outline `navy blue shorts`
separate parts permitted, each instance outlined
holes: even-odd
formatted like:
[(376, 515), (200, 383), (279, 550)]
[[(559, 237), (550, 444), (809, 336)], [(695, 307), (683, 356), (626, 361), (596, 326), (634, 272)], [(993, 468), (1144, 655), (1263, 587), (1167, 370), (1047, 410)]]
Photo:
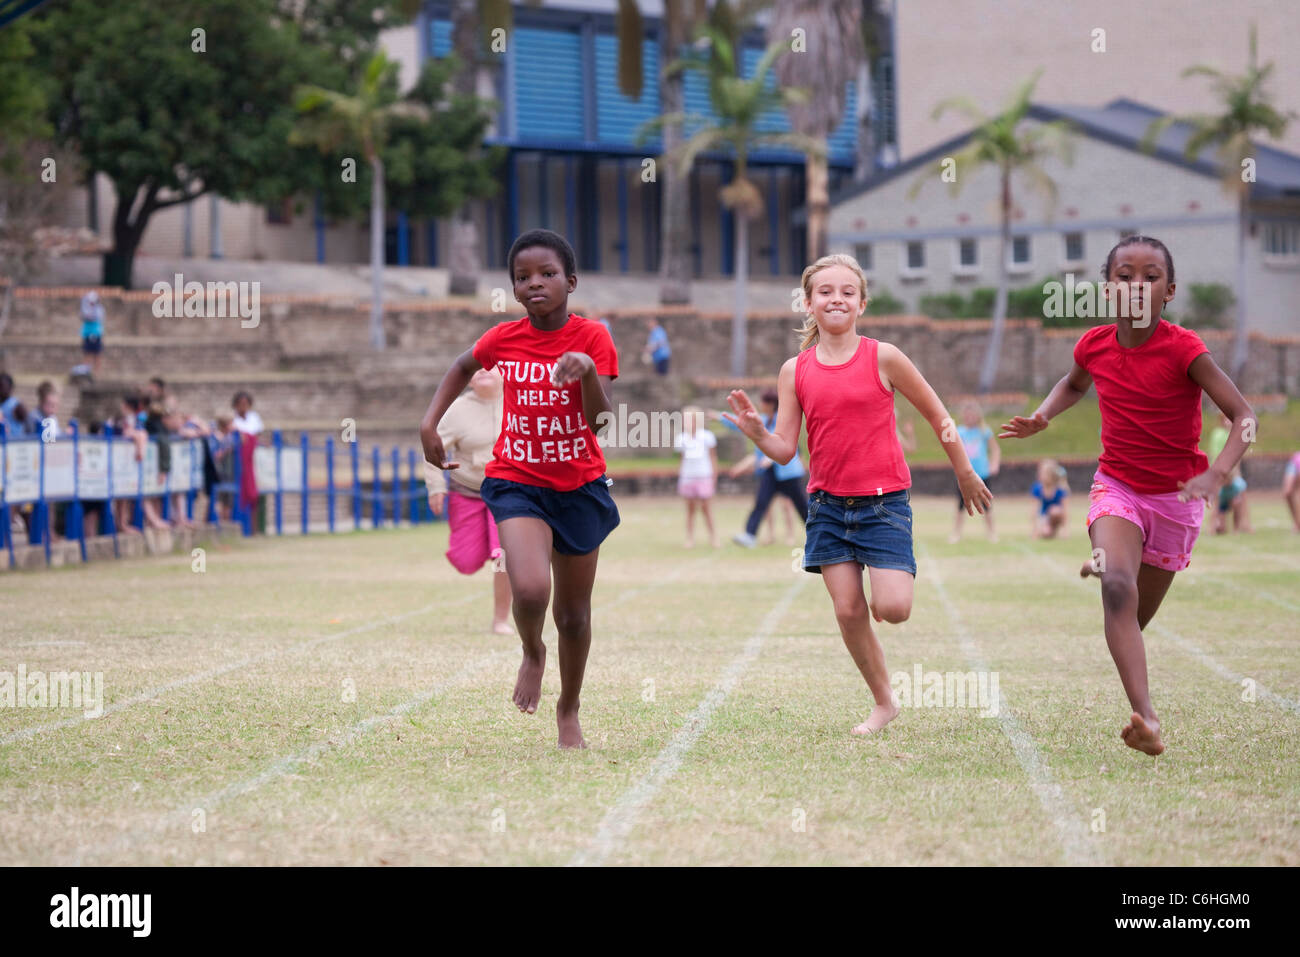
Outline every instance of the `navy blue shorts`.
[(593, 552), (620, 523), (620, 515), (609, 491), (605, 475), (571, 491), (561, 492), (549, 488), (529, 485), (498, 478), (484, 478), (479, 493), (497, 523), (516, 517), (531, 517), (541, 519), (551, 528), (553, 535), (553, 549), (561, 554), (580, 555)]
[(98, 354), (102, 352), (102, 337), (95, 335), (89, 335), (82, 338), (82, 351), (86, 354)]
[(803, 567), (807, 571), (820, 574), (821, 566), (850, 561), (873, 568), (904, 570), (915, 576), (917, 568), (913, 553), (912, 514), (909, 491), (905, 489), (881, 495), (840, 497), (818, 490), (809, 497)]

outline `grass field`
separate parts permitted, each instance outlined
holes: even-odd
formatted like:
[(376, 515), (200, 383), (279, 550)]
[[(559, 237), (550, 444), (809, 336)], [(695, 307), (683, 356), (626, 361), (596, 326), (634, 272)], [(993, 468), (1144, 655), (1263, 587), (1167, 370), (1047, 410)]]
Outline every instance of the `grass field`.
[[(891, 672), (993, 670), (999, 677), (999, 714), (958, 707), (910, 708), (872, 740), (847, 733), (870, 709), (866, 689), (842, 646), (820, 578), (793, 569), (789, 547), (682, 550), (680, 505), (669, 500), (623, 499), (623, 523), (601, 552), (583, 716), (588, 751), (556, 750), (554, 657), (537, 716), (523, 717), (508, 702), (519, 652), (516, 639), (489, 635), (489, 579), (459, 577), (444, 560), (446, 526), (212, 546), (198, 574), (188, 554), (0, 576), (0, 671), (103, 671), (106, 714), (88, 720), (76, 709), (0, 708), (0, 864), (1057, 864), (1168, 865), (1300, 863), (1299, 544), (1279, 505), (1257, 497), (1251, 538), (1201, 537), (1190, 572), (1180, 575), (1147, 637), (1152, 684), (1169, 751), (1153, 760), (1123, 747), (1118, 732), (1129, 711), (1104, 644), (1096, 583), (1075, 575), (1088, 550), (1077, 508), (1067, 541), (1030, 542), (1026, 499), (1001, 499), (1002, 541), (989, 545), (976, 519), (961, 545), (949, 546), (950, 501), (915, 500), (919, 577), (911, 620), (881, 629)], [(740, 525), (747, 501), (719, 502), (724, 538)]]

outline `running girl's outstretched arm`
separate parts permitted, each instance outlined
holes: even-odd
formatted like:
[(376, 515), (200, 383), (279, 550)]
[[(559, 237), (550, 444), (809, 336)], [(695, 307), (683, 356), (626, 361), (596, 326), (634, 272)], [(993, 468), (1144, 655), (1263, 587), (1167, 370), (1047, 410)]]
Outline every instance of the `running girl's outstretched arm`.
[(483, 366), (473, 357), (472, 350), (467, 350), (455, 360), (440, 384), (421, 423), (420, 433), (426, 461), (441, 469), (458, 468), (458, 464), (447, 460), (442, 441), (438, 434), (437, 427), (450, 405), (460, 394), (468, 384), (472, 375)]
[(957, 476), (968, 514), (983, 513), (992, 501), (992, 495), (973, 468), (953, 421), (935, 392), (909, 359), (897, 347), (882, 341), (879, 345), (879, 366), (889, 384), (905, 397), (928, 422), (939, 438)]
[(795, 388), (795, 373), (797, 356), (784, 362), (778, 377), (778, 410), (774, 431), (768, 432), (764, 426), (761, 417), (743, 390), (733, 390), (728, 396), (728, 403), (734, 414), (723, 413), (723, 418), (737, 426), (767, 456), (776, 464), (788, 464), (797, 452), (800, 432), (803, 419)]
[(1091, 377), (1078, 363), (1073, 363), (1070, 372), (1057, 383), (1036, 412), (1030, 417), (1016, 416), (1002, 426), (997, 438), (1026, 438), (1047, 428), (1049, 420), (1078, 402), (1086, 393), (1092, 383)]
[(1189, 377), (1193, 379), (1225, 414), (1232, 418), (1232, 424), (1227, 441), (1214, 462), (1210, 463), (1208, 470), (1180, 484), (1180, 500), (1184, 501), (1199, 498), (1210, 501), (1245, 454), (1250, 441), (1254, 440), (1258, 423), (1252, 408), (1232, 381), (1207, 352), (1194, 359), (1187, 370)]

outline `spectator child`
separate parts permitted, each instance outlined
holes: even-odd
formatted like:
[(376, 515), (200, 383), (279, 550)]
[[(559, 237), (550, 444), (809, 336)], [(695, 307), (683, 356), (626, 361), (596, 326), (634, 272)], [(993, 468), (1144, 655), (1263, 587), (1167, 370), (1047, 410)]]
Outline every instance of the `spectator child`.
[(424, 470), (430, 508), (436, 516), (442, 514), (445, 505), (450, 532), (446, 558), (461, 574), (470, 575), (480, 570), (488, 560), (493, 561), (493, 584), (494, 602), (491, 632), (513, 636), (514, 630), (510, 624), (511, 594), (507, 572), (501, 559), (502, 553), (496, 523), (480, 493), (485, 468), (493, 459), (493, 450), (501, 430), (503, 409), (503, 378), (499, 372), (484, 368), (476, 371), (470, 379), (470, 390), (454, 401), (438, 424), (438, 433), (446, 453), (461, 465), (456, 470), (441, 470), (426, 460)]
[(80, 305), (82, 353), (89, 359), (92, 377), (97, 377), (99, 373), (103, 346), (104, 309), (98, 293), (92, 289), (83, 296)]
[[(986, 486), (991, 488), (991, 479), (997, 475), (1000, 469), (1000, 449), (991, 430), (984, 421), (981, 408), (975, 400), (967, 400), (960, 405), (963, 424), (957, 427), (958, 436), (977, 475)], [(966, 511), (962, 490), (958, 485), (955, 524), (948, 542), (954, 544), (960, 541)], [(993, 510), (991, 504), (984, 512), (989, 541), (997, 542)]]
[(1039, 503), (1033, 519), (1032, 538), (1056, 538), (1059, 532), (1065, 538), (1067, 525), (1066, 498), (1069, 494), (1066, 470), (1054, 460), (1046, 459), (1040, 462), (1037, 480), (1032, 487), (1031, 494)]
[(686, 548), (694, 547), (694, 521), (697, 508), (702, 513), (711, 545), (716, 548), (719, 542), (711, 511), (711, 499), (716, 489), (717, 459), (717, 439), (705, 426), (704, 410), (696, 406), (688, 406), (682, 411), (683, 429), (674, 439), (674, 449), (682, 455), (678, 483), (678, 494), (686, 501)]
[[(1253, 531), (1249, 516), (1249, 507), (1246, 494), (1247, 484), (1242, 474), (1240, 462), (1229, 473), (1228, 480), (1219, 491), (1213, 529), (1215, 534), (1223, 534), (1227, 531), (1228, 517), (1231, 512), (1234, 531), (1248, 533)], [(1220, 411), (1217, 424), (1208, 437), (1206, 452), (1211, 459), (1217, 458), (1227, 442), (1231, 420)]]

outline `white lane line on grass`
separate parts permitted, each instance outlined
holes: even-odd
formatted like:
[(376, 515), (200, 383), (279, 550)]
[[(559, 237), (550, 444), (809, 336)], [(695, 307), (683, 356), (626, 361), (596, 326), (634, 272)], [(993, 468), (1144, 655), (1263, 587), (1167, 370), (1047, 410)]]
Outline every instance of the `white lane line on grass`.
[(172, 828), (183, 828), (188, 836), (195, 809), (201, 809), (206, 817), (212, 809), (235, 798), (241, 797), (289, 773), (295, 768), (314, 759), (329, 749), (341, 750), (384, 723), (404, 716), (442, 695), (510, 653), (503, 649), (491, 653), (464, 666), (451, 676), (405, 702), (379, 714), (373, 715), (354, 724), (339, 734), (333, 735), (277, 760), (257, 774), (192, 800), (165, 815), (151, 826), (134, 830), (96, 847), (78, 852), (74, 865), (82, 866), (82, 857), (116, 852)]
[[(1051, 770), (1034, 740), (1023, 728), (1012, 713), (1003, 690), (997, 718), (1003, 732), (1012, 745), (1014, 753), (1045, 813), (1052, 823), (1069, 866), (1104, 864), (1099, 848), (1091, 841), (1089, 827), (1072, 809), (1062, 786), (1054, 780)], [(967, 632), (963, 618), (947, 594), (935, 561), (921, 545), (918, 550), (939, 598), (955, 630), (962, 653), (975, 671), (989, 673), (991, 669), (976, 644)]]
[(802, 574), (768, 613), (738, 655), (729, 662), (716, 683), (691, 713), (673, 738), (661, 751), (643, 777), (614, 804), (606, 814), (589, 846), (573, 856), (569, 866), (595, 866), (603, 864), (619, 847), (635, 825), (639, 816), (680, 766), (684, 758), (707, 727), (713, 714), (725, 700), (758, 654), (766, 640), (776, 627), (807, 580)]
[(416, 610), (374, 621), (341, 632), (331, 633), (203, 671), (194, 673), (168, 683), (150, 688), (131, 697), (105, 706), (101, 714), (94, 717), (81, 716), (26, 728), (0, 736), (0, 745), (31, 738), (39, 734), (86, 723), (152, 700), (172, 691), (219, 677), (232, 672), (285, 655), (392, 624), (433, 611), (464, 604), (480, 596), (468, 595), (452, 601), (432, 603)]
[[(1228, 668), (1195, 643), (1164, 625), (1150, 622), (1146, 631), (1164, 638), (1185, 654), (1195, 659), (1214, 673), (1240, 687), (1247, 678)], [(1256, 698), (1269, 701), (1287, 710), (1300, 714), (1300, 702), (1270, 690), (1255, 679), (1250, 679), (1254, 684)], [(1046, 555), (1036, 552), (1020, 543), (1016, 546), (1026, 553), (1037, 558), (1046, 566), (1072, 580), (1076, 578), (1054, 560)]]

